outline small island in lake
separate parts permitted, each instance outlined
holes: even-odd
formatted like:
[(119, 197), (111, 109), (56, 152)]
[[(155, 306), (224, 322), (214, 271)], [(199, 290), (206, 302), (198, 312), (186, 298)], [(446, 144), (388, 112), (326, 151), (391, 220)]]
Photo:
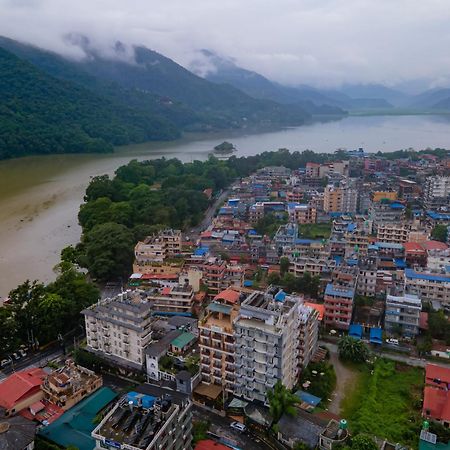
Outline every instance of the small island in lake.
[(225, 141), (224, 142), (214, 147), (214, 151), (220, 153), (231, 153), (237, 150), (236, 149), (236, 148), (232, 143)]

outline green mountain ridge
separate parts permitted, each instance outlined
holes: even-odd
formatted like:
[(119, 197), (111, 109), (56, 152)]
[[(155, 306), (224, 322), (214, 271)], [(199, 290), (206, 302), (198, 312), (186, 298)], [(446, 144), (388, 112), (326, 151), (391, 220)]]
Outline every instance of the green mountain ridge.
[(176, 127), (164, 118), (131, 108), (125, 107), (71, 82), (59, 80), (42, 71), (35, 66), (0, 47), (0, 159), (15, 157), (30, 154), (73, 153), (86, 152), (107, 152), (113, 150), (113, 145), (118, 145), (149, 140), (165, 140), (177, 138), (180, 134)]

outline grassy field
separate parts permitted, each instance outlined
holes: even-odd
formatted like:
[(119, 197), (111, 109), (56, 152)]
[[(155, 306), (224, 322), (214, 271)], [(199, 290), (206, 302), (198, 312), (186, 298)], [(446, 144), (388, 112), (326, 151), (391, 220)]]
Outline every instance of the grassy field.
[(368, 433), (381, 438), (386, 438), (393, 443), (399, 443), (418, 449), (418, 440), (421, 423), (420, 410), (423, 382), (423, 370), (386, 360), (377, 360), (372, 374), (366, 366), (359, 367), (359, 380), (347, 394), (343, 402), (343, 412), (342, 417), (348, 420), (352, 434), (360, 433)]
[(299, 233), (302, 238), (315, 239), (320, 239), (324, 238), (325, 239), (329, 238), (331, 231), (331, 223), (319, 223), (315, 224), (303, 224), (299, 225)]

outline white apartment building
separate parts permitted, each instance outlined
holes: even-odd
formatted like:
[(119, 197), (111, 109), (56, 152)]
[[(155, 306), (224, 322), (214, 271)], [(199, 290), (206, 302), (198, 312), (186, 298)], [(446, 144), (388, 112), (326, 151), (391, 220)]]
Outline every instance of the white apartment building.
[(135, 259), (137, 264), (142, 265), (156, 263), (162, 263), (165, 258), (172, 257), (180, 254), (182, 249), (181, 245), (182, 241), (181, 230), (166, 229), (161, 231), (156, 235), (147, 237), (143, 242), (138, 242), (135, 247)]
[(87, 343), (87, 350), (104, 358), (116, 364), (138, 370), (142, 369), (145, 362), (145, 349), (152, 338), (152, 311), (151, 302), (147, 301), (145, 293), (141, 291), (127, 291), (113, 298), (102, 300), (81, 312), (85, 317), (85, 323)]
[[(268, 389), (272, 389), (278, 380), (289, 389), (293, 388), (298, 380), (301, 361), (299, 349), (300, 343), (300, 330), (302, 330), (302, 298), (288, 296), (283, 292), (271, 287), (266, 293), (255, 291), (245, 300), (241, 304), (239, 314), (234, 323), (235, 333), (235, 378), (240, 382), (235, 384), (234, 394), (247, 400), (267, 402), (266, 394)], [(308, 318), (303, 318), (306, 324)]]
[(380, 223), (377, 227), (377, 241), (381, 242), (392, 243), (397, 243), (401, 244), (409, 241), (409, 238), (411, 229), (411, 225), (404, 223)]
[(422, 303), (419, 297), (413, 294), (405, 294), (402, 296), (387, 295), (385, 311), (385, 329), (387, 333), (393, 333), (400, 332), (401, 335), (406, 336), (413, 337), (419, 334), (419, 326), (420, 314), (422, 307)]
[(441, 272), (447, 270), (446, 268), (450, 266), (450, 249), (440, 250), (428, 250), (427, 263), (427, 269), (431, 271)]
[(192, 287), (187, 284), (183, 285), (179, 284), (172, 286), (167, 286), (160, 288), (153, 288), (145, 291), (147, 298), (147, 300), (151, 302), (154, 313), (191, 313), (194, 302), (195, 293)]
[(299, 366), (300, 370), (308, 365), (318, 348), (319, 326), (319, 312), (315, 309), (306, 305), (301, 305), (299, 309), (300, 320), (299, 347), (298, 345), (299, 357)]
[(450, 195), (450, 176), (433, 176), (426, 179), (424, 186), (424, 201), (428, 208), (433, 208), (439, 206), (445, 206), (445, 203)]
[(407, 293), (414, 294), (420, 297), (422, 301), (430, 301), (435, 309), (439, 309), (445, 306), (450, 306), (450, 275), (446, 274), (425, 272), (421, 272), (410, 269), (405, 269), (405, 289)]

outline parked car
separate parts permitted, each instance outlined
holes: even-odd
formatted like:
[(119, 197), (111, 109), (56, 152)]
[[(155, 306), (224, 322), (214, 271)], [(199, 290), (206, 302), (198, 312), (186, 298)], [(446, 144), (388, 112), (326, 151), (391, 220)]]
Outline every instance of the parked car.
[(230, 425), (230, 427), (238, 431), (242, 432), (246, 431), (246, 426), (243, 424), (239, 422), (232, 422)]
[(22, 357), (17, 353), (13, 353), (12, 357), (16, 360), (18, 360)]
[(10, 364), (12, 363), (11, 359), (3, 359), (2, 361), (1, 359), (0, 366), (1, 368), (5, 367)]
[(390, 338), (391, 339), (386, 339), (386, 343), (393, 345), (399, 345), (399, 341), (398, 339)]
[(22, 357), (26, 357), (27, 355), (26, 351), (23, 349), (19, 349), (19, 352)]

